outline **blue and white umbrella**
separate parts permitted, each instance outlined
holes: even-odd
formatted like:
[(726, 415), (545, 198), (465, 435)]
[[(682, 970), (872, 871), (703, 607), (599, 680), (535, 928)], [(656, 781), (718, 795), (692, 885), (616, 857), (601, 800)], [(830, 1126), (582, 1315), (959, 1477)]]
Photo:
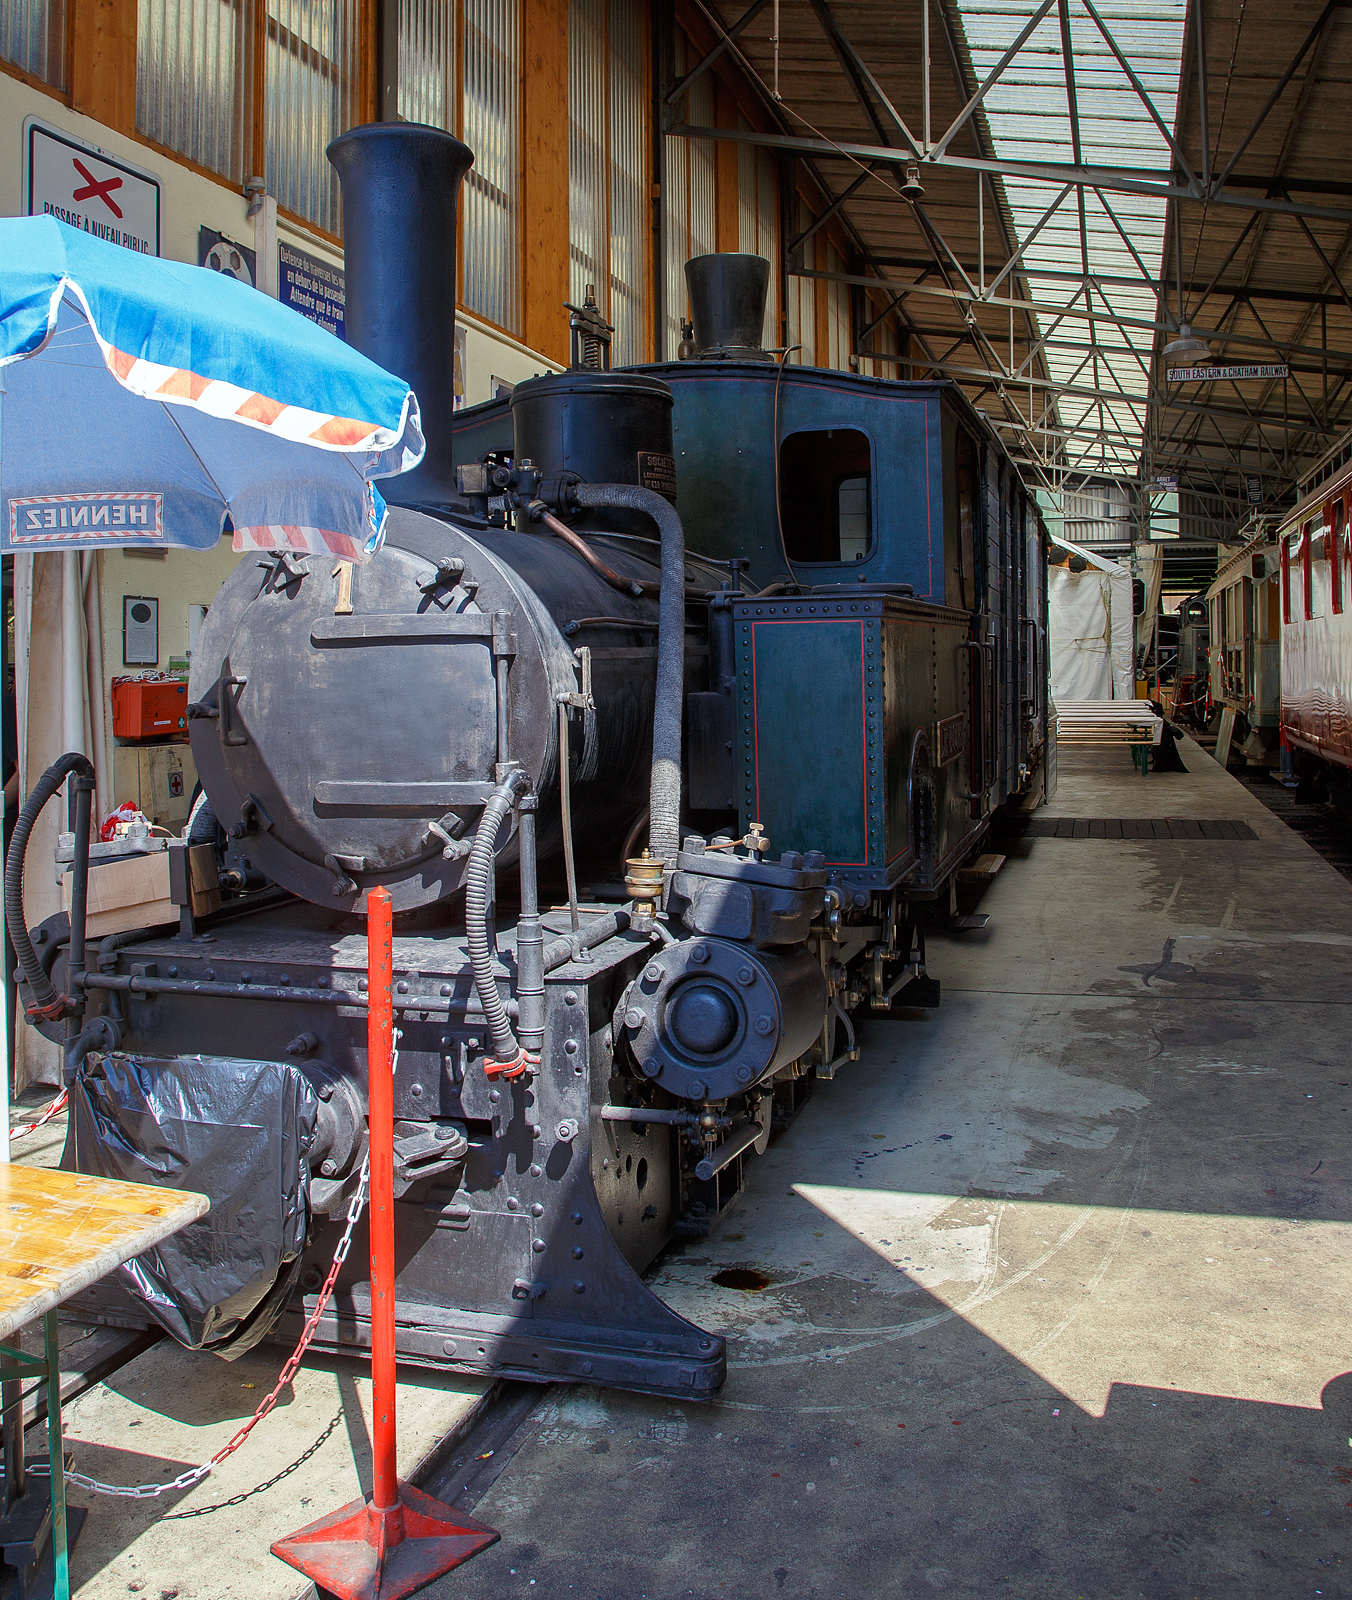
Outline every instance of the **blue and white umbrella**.
[(291, 549), (365, 563), (382, 543), (385, 506), (372, 481), (414, 468), (424, 454), (417, 401), (409, 386), (302, 316), (233, 278), (189, 265), (140, 255), (47, 217), (0, 219), (0, 548), (8, 553), (122, 546), (212, 548), (224, 532), (233, 532), (235, 549)]

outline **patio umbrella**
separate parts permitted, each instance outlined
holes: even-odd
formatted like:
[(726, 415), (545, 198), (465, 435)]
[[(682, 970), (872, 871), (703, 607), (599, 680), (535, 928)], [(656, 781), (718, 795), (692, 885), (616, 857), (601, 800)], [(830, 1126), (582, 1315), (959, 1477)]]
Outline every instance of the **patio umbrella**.
[(373, 480), (413, 468), (424, 454), (417, 401), (408, 385), (296, 312), (224, 274), (138, 254), (47, 217), (0, 219), (0, 549), (9, 554), (118, 546), (212, 548), (224, 532), (233, 532), (235, 549), (291, 549), (365, 563), (381, 545), (385, 508)]

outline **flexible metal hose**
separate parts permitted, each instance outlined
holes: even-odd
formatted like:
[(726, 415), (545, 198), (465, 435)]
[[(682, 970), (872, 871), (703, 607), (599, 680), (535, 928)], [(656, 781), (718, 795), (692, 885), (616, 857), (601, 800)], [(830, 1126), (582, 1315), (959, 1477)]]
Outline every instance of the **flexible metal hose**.
[(650, 803), (649, 849), (653, 857), (673, 863), (678, 849), (681, 770), (681, 735), (684, 689), (685, 610), (685, 545), (682, 524), (672, 504), (656, 492), (635, 486), (608, 484), (576, 484), (571, 491), (578, 505), (584, 508), (625, 508), (646, 514), (656, 523), (660, 540), (661, 572), (656, 696), (654, 716)]
[(491, 1038), (492, 1056), (485, 1066), (500, 1069), (518, 1066), (522, 1052), (514, 1034), (495, 979), (487, 928), (488, 902), (493, 870), (495, 844), (502, 825), (513, 808), (517, 794), (529, 786), (528, 776), (518, 769), (497, 786), (484, 807), (467, 860), (465, 876), (466, 895), (465, 906), (466, 933), (474, 981)]
[(45, 804), (58, 792), (66, 778), (73, 772), (94, 781), (94, 768), (83, 754), (71, 752), (62, 756), (45, 771), (22, 807), (16, 822), (6, 860), (4, 898), (6, 926), (32, 994), (29, 1015), (48, 1021), (60, 1016), (65, 1008), (65, 997), (59, 995), (33, 949), (25, 920), (23, 885), (26, 851), (30, 835)]

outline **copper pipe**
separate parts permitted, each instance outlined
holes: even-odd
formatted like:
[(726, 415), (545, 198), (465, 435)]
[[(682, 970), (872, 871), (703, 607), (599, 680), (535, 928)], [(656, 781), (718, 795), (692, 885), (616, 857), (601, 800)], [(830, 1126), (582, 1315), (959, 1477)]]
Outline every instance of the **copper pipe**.
[(646, 594), (657, 595), (660, 587), (658, 583), (624, 577), (603, 561), (579, 534), (537, 502), (530, 510), (552, 533), (561, 538), (585, 560), (606, 582), (619, 591), (636, 598)]

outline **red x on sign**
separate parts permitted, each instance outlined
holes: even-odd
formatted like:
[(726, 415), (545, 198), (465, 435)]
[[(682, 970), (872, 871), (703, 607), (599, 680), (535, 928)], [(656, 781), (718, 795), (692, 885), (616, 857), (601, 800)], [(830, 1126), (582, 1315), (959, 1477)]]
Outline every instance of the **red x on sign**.
[(121, 187), (124, 180), (120, 177), (114, 177), (104, 180), (97, 180), (80, 159), (72, 157), (74, 166), (86, 182), (87, 186), (74, 190), (72, 198), (75, 202), (99, 197), (117, 218), (123, 219), (123, 212), (110, 197), (112, 191)]

